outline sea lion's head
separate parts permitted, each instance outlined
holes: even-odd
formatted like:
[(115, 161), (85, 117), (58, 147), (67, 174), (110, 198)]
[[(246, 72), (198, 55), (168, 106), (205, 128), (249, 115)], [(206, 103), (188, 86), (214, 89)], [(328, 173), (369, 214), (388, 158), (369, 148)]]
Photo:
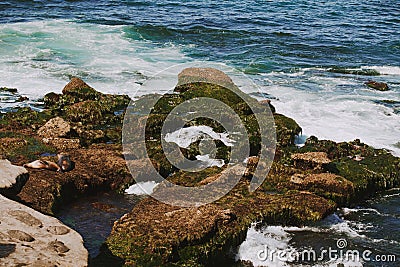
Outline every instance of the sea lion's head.
[(59, 167), (60, 167), (62, 172), (67, 172), (73, 170), (75, 166), (75, 163), (71, 160), (69, 155), (62, 153), (60, 153), (56, 156), (58, 156), (58, 161), (57, 163)]

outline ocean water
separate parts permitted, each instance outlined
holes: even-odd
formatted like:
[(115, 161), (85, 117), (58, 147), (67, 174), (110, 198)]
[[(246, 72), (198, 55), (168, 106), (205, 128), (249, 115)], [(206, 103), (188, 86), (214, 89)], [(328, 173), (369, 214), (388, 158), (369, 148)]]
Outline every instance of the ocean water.
[[(150, 76), (177, 64), (203, 61), (220, 64), (236, 70), (231, 75), (239, 77), (243, 72), (254, 81), (258, 87), (248, 83), (240, 84), (243, 90), (261, 99), (266, 98), (270, 99), (279, 112), (294, 118), (303, 129), (303, 135), (345, 141), (357, 138), (376, 147), (388, 149), (400, 156), (400, 4), (398, 0), (375, 0), (359, 1), (351, 0), (321, 1), (312, 0), (286, 1), (274, 0), (232, 1), (120, 0), (102, 0), (96, 1), (82, 0), (54, 1), (30, 0), (6, 0), (0, 2), (0, 87), (17, 87), (20, 95), (29, 97), (31, 101), (17, 102), (17, 95), (0, 93), (0, 111), (5, 112), (16, 106), (32, 105), (46, 93), (51, 91), (60, 92), (71, 76), (81, 77), (96, 89), (105, 93), (122, 93), (133, 95)], [(374, 91), (363, 84), (369, 80), (385, 82), (391, 87), (387, 92)], [(380, 76), (367, 76), (355, 71), (376, 70)], [(331, 72), (335, 68), (353, 70), (353, 75)], [(382, 231), (386, 231), (386, 221), (381, 222)], [(394, 224), (400, 229), (398, 219)]]
[[(149, 77), (168, 67), (197, 60), (222, 63), (250, 76), (261, 87), (243, 86), (244, 91), (262, 93), (258, 96), (271, 98), (278, 111), (296, 119), (303, 128), (305, 134), (342, 141), (358, 138), (374, 146), (387, 148), (400, 155), (400, 5), (397, 0), (387, 1), (256, 1), (175, 1), (171, 0), (153, 1), (144, 0), (106, 1), (11, 1), (0, 2), (0, 86), (15, 87), (23, 94), (34, 100), (51, 91), (60, 92), (71, 76), (79, 76), (100, 91), (108, 93), (132, 93)], [(371, 69), (379, 72), (381, 76), (346, 75), (330, 72), (330, 68)], [(370, 79), (389, 83), (391, 90), (386, 92), (373, 91), (363, 84)], [(0, 103), (2, 109), (9, 108), (11, 103)]]

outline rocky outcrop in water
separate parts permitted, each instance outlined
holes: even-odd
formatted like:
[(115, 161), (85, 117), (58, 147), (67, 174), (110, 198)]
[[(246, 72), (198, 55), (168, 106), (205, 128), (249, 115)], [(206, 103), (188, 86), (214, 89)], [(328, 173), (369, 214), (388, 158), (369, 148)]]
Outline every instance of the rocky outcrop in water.
[[(148, 155), (164, 167), (164, 177), (168, 177), (168, 181), (188, 187), (204, 185), (219, 178), (225, 167), (220, 168), (214, 167), (202, 172), (188, 174), (168, 167), (155, 138), (167, 113), (190, 96), (195, 97), (209, 96), (236, 107), (235, 111), (247, 122), (247, 129), (255, 139), (249, 139), (252, 147), (245, 175), (230, 193), (215, 202), (196, 208), (180, 208), (161, 203), (151, 198), (144, 199), (127, 214), (115, 223), (111, 235), (107, 240), (104, 254), (98, 257), (98, 263), (111, 255), (108, 259), (112, 259), (130, 266), (140, 265), (153, 266), (206, 266), (222, 264), (220, 259), (226, 257), (230, 250), (242, 242), (251, 223), (257, 221), (277, 224), (300, 225), (312, 221), (319, 220), (340, 206), (350, 206), (379, 191), (400, 185), (400, 160), (384, 150), (377, 150), (357, 141), (339, 143), (309, 138), (303, 148), (294, 146), (294, 138), (302, 131), (295, 121), (282, 115), (274, 113), (277, 137), (277, 151), (270, 172), (259, 189), (252, 193), (247, 190), (254, 171), (254, 165), (261, 164), (258, 159), (257, 130), (250, 118), (252, 114), (232, 96), (218, 85), (194, 81), (190, 84), (178, 84), (177, 89), (178, 95), (165, 95), (156, 105), (153, 112), (147, 119), (150, 124), (148, 138), (152, 137), (152, 152)], [(202, 80), (210, 70), (191, 70), (179, 75), (192, 78), (193, 73), (200, 74)], [(184, 156), (190, 158), (199, 151), (191, 147)], [(198, 120), (189, 125), (205, 124), (215, 126), (208, 120)], [(153, 190), (155, 194), (169, 189), (161, 184)], [(136, 106), (140, 106), (143, 99), (139, 99)], [(221, 152), (219, 156), (226, 159)], [(221, 79), (228, 83), (229, 79)]]
[(83, 241), (80, 235), (60, 222), (56, 219), (42, 214), (32, 209), (10, 200), (0, 195), (0, 266), (87, 266), (88, 260), (88, 253), (83, 245)]
[(373, 89), (380, 91), (387, 91), (389, 90), (389, 86), (386, 83), (382, 82), (373, 81), (369, 81), (365, 83), (366, 86)]

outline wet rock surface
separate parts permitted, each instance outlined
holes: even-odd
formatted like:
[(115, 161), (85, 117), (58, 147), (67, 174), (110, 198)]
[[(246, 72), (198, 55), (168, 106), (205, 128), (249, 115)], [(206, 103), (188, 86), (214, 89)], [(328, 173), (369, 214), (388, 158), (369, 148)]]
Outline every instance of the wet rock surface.
[[(88, 258), (88, 254), (83, 245), (83, 241), (79, 234), (64, 225), (56, 219), (42, 214), (30, 208), (1, 196), (0, 197), (0, 266), (87, 266)], [(45, 229), (63, 229), (63, 235), (49, 232)]]
[(382, 82), (373, 81), (369, 81), (365, 83), (366, 86), (373, 89), (380, 91), (387, 91), (389, 90), (389, 86), (386, 83)]

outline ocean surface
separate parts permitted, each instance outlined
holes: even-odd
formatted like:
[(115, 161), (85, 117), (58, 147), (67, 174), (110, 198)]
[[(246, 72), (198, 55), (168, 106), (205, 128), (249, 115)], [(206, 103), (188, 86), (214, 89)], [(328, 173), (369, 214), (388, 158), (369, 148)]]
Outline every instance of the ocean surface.
[[(71, 76), (81, 77), (96, 89), (105, 93), (124, 93), (133, 95), (148, 78), (167, 68), (177, 64), (201, 61), (222, 64), (228, 68), (233, 68), (232, 76), (246, 74), (257, 86), (247, 83), (239, 84), (243, 90), (258, 97), (271, 99), (277, 111), (295, 119), (303, 129), (303, 135), (342, 141), (357, 139), (376, 147), (388, 149), (400, 156), (400, 2), (396, 0), (373, 0), (359, 1), (351, 0), (321, 1), (312, 0), (286, 1), (271, 0), (259, 1), (179, 1), (167, 0), (151, 1), (147, 0), (93, 1), (86, 0), (48, 1), (35, 0), (27, 1), (0, 1), (0, 87), (16, 87), (21, 95), (29, 97), (30, 101), (16, 102), (17, 96), (0, 92), (0, 112), (11, 111), (15, 106), (32, 105), (46, 93), (51, 91), (60, 92)], [(385, 219), (375, 223), (381, 232), (392, 233), (394, 228), (400, 229), (399, 209), (389, 224)], [(370, 80), (386, 82), (391, 90), (382, 92), (367, 88), (364, 83)], [(363, 76), (362, 70), (377, 71), (379, 76)], [(399, 243), (392, 243), (387, 245), (396, 248)], [(347, 211), (352, 215), (363, 211)], [(335, 69), (354, 74), (338, 73)], [(399, 195), (393, 197), (398, 205)]]

